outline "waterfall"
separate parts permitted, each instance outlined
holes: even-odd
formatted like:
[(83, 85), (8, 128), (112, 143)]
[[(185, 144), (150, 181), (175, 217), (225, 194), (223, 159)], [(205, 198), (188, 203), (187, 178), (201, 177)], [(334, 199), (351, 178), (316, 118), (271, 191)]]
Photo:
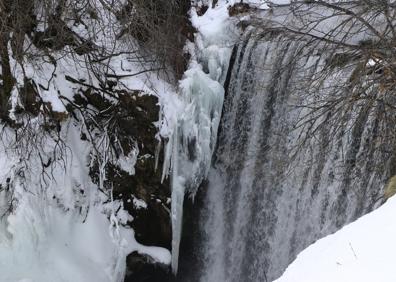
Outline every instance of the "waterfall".
[[(246, 37), (234, 50), (233, 59), (225, 86), (226, 91), (216, 150), (200, 220), (200, 259), (202, 263), (198, 274), (200, 282), (274, 281), (299, 252), (316, 240), (335, 231), (378, 206), (385, 181), (395, 172), (391, 164), (394, 159), (394, 140), (383, 138), (390, 130), (381, 102), (363, 103), (357, 102), (349, 107), (340, 108), (337, 112), (326, 112), (312, 120), (313, 115), (304, 105), (321, 102), (353, 90), (338, 87), (349, 79), (354, 67), (340, 69), (336, 67), (322, 80), (316, 77), (329, 61), (330, 53), (317, 46), (306, 47), (310, 44), (295, 39), (275, 30), (265, 31), (250, 30), (246, 32)], [(317, 80), (317, 85), (307, 82)]]

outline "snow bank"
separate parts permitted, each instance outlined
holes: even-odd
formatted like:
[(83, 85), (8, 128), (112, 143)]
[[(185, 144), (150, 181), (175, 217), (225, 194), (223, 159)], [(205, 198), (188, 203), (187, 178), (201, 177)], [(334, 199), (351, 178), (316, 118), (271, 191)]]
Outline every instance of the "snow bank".
[[(88, 155), (90, 146), (79, 139), (78, 129), (71, 125), (62, 133), (66, 145), (65, 150), (56, 150), (55, 141), (48, 136), (42, 135), (42, 143), (36, 144), (37, 140), (32, 140), (32, 145), (39, 148), (20, 147), (12, 142), (5, 142), (0, 149), (0, 159), (2, 174), (0, 180), (3, 188), (0, 193), (2, 213), (0, 229), (0, 265), (1, 281), (7, 282), (24, 281), (48, 282), (67, 281), (97, 281), (101, 282), (120, 281), (124, 272), (126, 251), (125, 239), (115, 235), (117, 230), (109, 221), (101, 206), (97, 187), (90, 181), (88, 170)], [(29, 156), (20, 154), (20, 148), (31, 149)], [(47, 163), (51, 158), (53, 163), (46, 168), (41, 163)], [(11, 132), (5, 129), (6, 135)]]
[(394, 264), (396, 257), (396, 244), (394, 243), (396, 236), (396, 223), (395, 219), (396, 209), (396, 198), (392, 197), (383, 206), (367, 215), (341, 229), (341, 230), (318, 241), (299, 254), (296, 260), (290, 265), (282, 276), (275, 282), (355, 282), (371, 282), (375, 281), (386, 282), (392, 282), (396, 281), (396, 273), (394, 269)]
[[(100, 191), (92, 181), (89, 175), (91, 144), (80, 139), (80, 127), (71, 121), (64, 124), (61, 134), (65, 146), (57, 144), (50, 136), (37, 134), (40, 140), (27, 140), (33, 147), (13, 143), (13, 132), (4, 128), (0, 148), (0, 270), (2, 282), (118, 282), (124, 279), (126, 256), (133, 251), (149, 255), (156, 261), (170, 265), (170, 252), (164, 248), (143, 246), (135, 241), (133, 230), (122, 225), (126, 220), (126, 215), (121, 202), (108, 202), (110, 196)], [(28, 154), (23, 154), (20, 149), (27, 150)], [(52, 165), (42, 166), (50, 160)]]

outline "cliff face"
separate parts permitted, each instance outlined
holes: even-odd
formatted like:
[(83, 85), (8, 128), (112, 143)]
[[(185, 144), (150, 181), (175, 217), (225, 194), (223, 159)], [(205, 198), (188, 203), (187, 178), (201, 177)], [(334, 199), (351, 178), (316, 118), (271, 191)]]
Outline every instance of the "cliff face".
[[(171, 240), (171, 195), (169, 179), (163, 178), (164, 142), (169, 139), (178, 112), (183, 105), (176, 93), (175, 82), (185, 70), (188, 58), (183, 49), (187, 39), (192, 40), (193, 31), (188, 19), (189, 1), (113, 1), (110, 7), (106, 1), (56, 1), (52, 3), (37, 1), (13, 5), (8, 1), (3, 15), (9, 20), (1, 41), (11, 48), (1, 48), (2, 70), (0, 97), (1, 139), (0, 212), (0, 250), (14, 259), (15, 265), (9, 265), (10, 260), (1, 259), (0, 268), (5, 280), (32, 279), (43, 281), (93, 281), (127, 281), (163, 281), (169, 274)], [(38, 272), (52, 256), (54, 265), (45, 273)], [(146, 27), (140, 37), (133, 33), (138, 25)], [(62, 237), (57, 230), (68, 230)], [(24, 245), (25, 252), (17, 248), (18, 244)], [(64, 218), (60, 226), (53, 223)], [(45, 242), (55, 242), (49, 248)], [(80, 252), (86, 248), (90, 248), (85, 254)], [(26, 3), (27, 14), (22, 12)], [(71, 249), (70, 256), (64, 245)], [(31, 258), (31, 264), (24, 258)]]
[[(123, 209), (132, 217), (127, 223), (134, 231), (135, 239), (140, 243), (147, 246), (158, 246), (170, 250), (171, 241), (170, 202), (170, 188), (168, 179), (162, 180), (163, 149), (158, 138), (158, 129), (155, 125), (158, 121), (160, 114), (160, 108), (158, 98), (152, 95), (144, 95), (138, 92), (123, 95), (117, 109), (117, 117), (115, 118), (113, 132), (117, 134), (111, 142), (115, 144), (119, 142), (122, 149), (119, 156), (112, 162), (105, 165), (104, 169), (106, 177), (103, 184), (106, 190), (112, 191), (113, 200), (121, 202)], [(168, 266), (157, 262), (148, 255), (133, 252), (127, 256), (126, 281), (160, 281), (157, 277), (170, 276)], [(90, 169), (90, 176), (95, 184), (100, 185), (100, 173), (99, 164), (95, 163)], [(135, 162), (133, 167), (126, 166), (123, 158), (130, 158), (132, 153)], [(103, 110), (107, 107), (105, 100), (97, 101), (103, 106)], [(106, 120), (106, 115), (100, 118)]]

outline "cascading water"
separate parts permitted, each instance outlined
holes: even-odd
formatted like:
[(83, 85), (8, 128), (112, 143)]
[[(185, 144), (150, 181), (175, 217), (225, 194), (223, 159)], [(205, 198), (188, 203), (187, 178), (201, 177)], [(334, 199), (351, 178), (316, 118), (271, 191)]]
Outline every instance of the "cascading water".
[(323, 80), (315, 92), (308, 80), (312, 80), (327, 61), (326, 52), (317, 47), (308, 50), (306, 43), (294, 39), (276, 31), (265, 32), (249, 31), (246, 39), (234, 50), (234, 63), (230, 66), (217, 149), (213, 166), (209, 174), (209, 182), (200, 218), (200, 260), (202, 265), (197, 276), (200, 282), (274, 281), (300, 251), (319, 238), (331, 233), (374, 208), (379, 204), (384, 183), (394, 172), (392, 166), (394, 147), (391, 140), (380, 140), (379, 136), (388, 130), (381, 103), (356, 104), (342, 111), (338, 122), (332, 122), (337, 115), (327, 113), (312, 121), (302, 105), (336, 96), (344, 90), (334, 90), (349, 78), (353, 68), (337, 72), (337, 68)]

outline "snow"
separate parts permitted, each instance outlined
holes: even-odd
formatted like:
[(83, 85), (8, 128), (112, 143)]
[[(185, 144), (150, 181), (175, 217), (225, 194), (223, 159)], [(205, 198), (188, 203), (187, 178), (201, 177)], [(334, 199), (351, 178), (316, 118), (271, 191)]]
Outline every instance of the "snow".
[(138, 209), (147, 209), (147, 203), (142, 200), (137, 198), (133, 196), (133, 202), (134, 206)]
[(290, 4), (290, 0), (275, 0), (271, 1), (257, 0), (250, 0), (246, 2), (253, 6), (262, 9), (268, 9), (269, 7), (268, 3), (269, 4), (282, 5)]
[(8, 230), (12, 236), (12, 241), (0, 243), (0, 268), (3, 282), (14, 282), (23, 279), (28, 279), (33, 282), (53, 282), (62, 281), (85, 282), (96, 282), (123, 281), (123, 276), (125, 264), (125, 255), (136, 250), (140, 253), (149, 255), (160, 263), (169, 264), (170, 260), (169, 250), (157, 247), (148, 247), (138, 244), (135, 240), (131, 229), (122, 229), (124, 239), (118, 242), (113, 238), (109, 229), (109, 222), (105, 215), (96, 207), (91, 208), (85, 221), (81, 222), (78, 214), (62, 212), (54, 206), (45, 208), (45, 217), (40, 218), (38, 213), (31, 207), (29, 202), (25, 207), (20, 206), (17, 213), (8, 219), (9, 225)]
[[(29, 135), (19, 144), (15, 144), (14, 133), (3, 128), (0, 145), (0, 282), (91, 282), (116, 282), (124, 280), (126, 256), (133, 251), (150, 256), (156, 263), (171, 264), (171, 252), (164, 248), (140, 245), (135, 239), (133, 230), (125, 225), (134, 219), (123, 208), (122, 202), (113, 200), (110, 191), (101, 192), (105, 175), (103, 168), (108, 156), (95, 156), (91, 143), (80, 140), (80, 135), (84, 130), (84, 124), (75, 123), (71, 118), (62, 123), (61, 138), (66, 143), (56, 144), (57, 136), (41, 134), (44, 116), (40, 115), (31, 119), (25, 131), (38, 133)], [(15, 120), (19, 118), (15, 113), (16, 106), (23, 106), (17, 88), (25, 84), (25, 78), (34, 82), (40, 98), (55, 112), (65, 113), (68, 100), (73, 101), (73, 96), (85, 87), (68, 80), (65, 76), (70, 76), (76, 81), (100, 88), (100, 82), (94, 71), (124, 76), (114, 90), (141, 90), (146, 95), (158, 96), (161, 112), (160, 121), (156, 123), (159, 130), (158, 137), (166, 138), (171, 135), (184, 104), (178, 96), (173, 86), (159, 78), (157, 73), (144, 71), (146, 67), (136, 60), (133, 45), (115, 38), (121, 28), (115, 16), (102, 6), (106, 2), (94, 0), (90, 4), (94, 5), (99, 13), (98, 19), (84, 18), (85, 25), (69, 25), (80, 37), (92, 39), (104, 57), (109, 51), (122, 54), (93, 65), (87, 64), (87, 55), (77, 55), (70, 47), (50, 53), (56, 64), (46, 59), (26, 37), (26, 52), (36, 55), (19, 63), (10, 56), (12, 70), (17, 83), (12, 93), (12, 107), (10, 115)], [(135, 173), (134, 166), (140, 155), (136, 145), (129, 154), (118, 158), (114, 163), (131, 175)], [(93, 184), (89, 175), (89, 167), (94, 157), (100, 158), (100, 185)], [(103, 142), (96, 144), (99, 150), (106, 150), (109, 141), (104, 132), (96, 132)], [(148, 208), (145, 202), (132, 196), (135, 208)], [(42, 163), (52, 159), (51, 165), (44, 170)]]
[[(0, 229), (0, 269), (2, 281), (7, 282), (13, 282), (22, 280), (35, 282), (80, 281), (118, 281), (123, 276), (125, 263), (121, 263), (128, 251), (123, 243), (125, 239), (112, 237), (109, 228), (110, 224), (100, 205), (96, 204), (98, 197), (95, 186), (89, 179), (87, 161), (87, 145), (77, 139), (76, 128), (70, 127), (65, 139), (70, 149), (65, 154), (66, 168), (59, 164), (47, 170), (56, 177), (52, 178), (47, 177), (40, 171), (42, 167), (36, 154), (40, 154), (45, 159), (51, 155), (52, 145), (51, 140), (45, 140), (44, 148), (38, 152), (32, 151), (31, 156), (9, 157), (17, 155), (17, 151), (11, 146), (1, 146), (0, 162), (3, 171), (8, 172), (1, 175), (0, 184), (9, 183), (13, 188), (1, 190), (2, 208), (7, 208), (11, 199), (14, 206), (11, 213), (2, 213)], [(85, 191), (86, 197), (78, 196), (79, 190)]]
[(290, 265), (282, 276), (275, 282), (315, 282), (319, 281), (324, 282), (370, 282), (374, 281), (387, 282), (391, 282), (396, 281), (396, 273), (394, 269), (394, 263), (396, 256), (396, 245), (394, 241), (396, 237), (396, 221), (393, 219), (396, 211), (396, 196), (388, 200), (383, 206), (341, 229), (341, 230), (318, 241), (299, 254), (296, 260)]
[[(27, 139), (19, 142), (27, 142), (27, 148), (13, 141), (13, 132), (5, 128), (0, 146), (0, 268), (2, 282), (28, 281), (33, 282), (118, 282), (124, 279), (126, 256), (133, 251), (150, 256), (157, 262), (170, 264), (170, 253), (166, 248), (143, 246), (135, 240), (133, 230), (125, 226), (126, 222), (132, 220), (131, 216), (122, 209), (122, 203), (118, 201), (103, 202), (108, 200), (108, 196), (100, 192), (89, 176), (90, 153), (93, 147), (88, 142), (80, 140), (80, 127), (71, 121), (64, 123), (60, 134), (65, 143), (64, 150), (60, 149), (52, 137), (40, 133), (39, 127), (36, 136), (40, 141)], [(54, 164), (44, 168), (41, 162), (45, 161), (52, 157)], [(25, 154), (21, 149), (31, 150), (29, 154)], [(32, 122), (33, 129), (40, 122)], [(8, 211), (11, 203), (12, 209)]]
[[(133, 219), (122, 208), (122, 203), (115, 201), (104, 204), (108, 197), (100, 192), (102, 184), (96, 185), (89, 178), (90, 144), (79, 139), (81, 126), (70, 123), (63, 126), (63, 133), (66, 141), (64, 150), (65, 160), (60, 160), (55, 167), (51, 166), (44, 172), (53, 177), (43, 176), (40, 153), (46, 161), (51, 157), (56, 146), (51, 138), (43, 137), (44, 151), (35, 152), (29, 159), (23, 159), (23, 152), (8, 147), (12, 140), (0, 148), (0, 183), (5, 186), (9, 177), (17, 194), (11, 195), (6, 191), (0, 189), (1, 211), (5, 212), (11, 199), (16, 201), (13, 211), (0, 219), (0, 271), (4, 282), (25, 281), (35, 282), (82, 281), (122, 281), (126, 255), (133, 251), (148, 255), (160, 263), (171, 264), (176, 273), (181, 230), (183, 201), (186, 191), (194, 193), (202, 179), (207, 176), (216, 140), (224, 93), (223, 85), (235, 36), (228, 14), (227, 7), (235, 2), (221, 0), (215, 8), (210, 8), (204, 16), (199, 17), (193, 8), (191, 16), (193, 24), (198, 30), (195, 43), (185, 47), (192, 53), (189, 69), (180, 83), (178, 91), (152, 73), (145, 73), (141, 64), (133, 61), (127, 53), (104, 61), (96, 66), (100, 71), (105, 64), (108, 72), (128, 77), (121, 78), (116, 90), (137, 89), (158, 97), (161, 114), (156, 125), (159, 130), (158, 139), (168, 139), (165, 149), (164, 177), (171, 173), (172, 181), (172, 208), (171, 213), (173, 233), (172, 254), (164, 248), (139, 245), (135, 240), (133, 230), (122, 226)], [(11, 63), (18, 87), (23, 86), (25, 77), (35, 82), (38, 93), (43, 101), (49, 104), (54, 112), (66, 112), (67, 99), (72, 101), (75, 94), (82, 86), (66, 79), (67, 74), (77, 81), (99, 87), (100, 82), (86, 62), (86, 57), (78, 55), (67, 47), (61, 51), (51, 54), (57, 62), (56, 67), (52, 62), (44, 61), (38, 56), (37, 60), (17, 62), (11, 58)], [(85, 25), (69, 25), (80, 37), (94, 39), (95, 46), (114, 52), (125, 51), (126, 43), (115, 39), (115, 30), (121, 29), (114, 17), (102, 5), (102, 1), (92, 1), (99, 12), (99, 21), (84, 17)], [(131, 175), (135, 173), (134, 168), (139, 152), (134, 149), (129, 155), (118, 159), (117, 164)], [(21, 105), (16, 87), (13, 92), (12, 111)], [(135, 208), (147, 208), (147, 203), (132, 197)], [(190, 159), (188, 151), (190, 144), (194, 144), (194, 160)], [(28, 51), (33, 54), (40, 53), (27, 41)], [(43, 117), (39, 117), (31, 122), (38, 127)], [(34, 145), (34, 140), (25, 140), (25, 142)], [(18, 177), (22, 171), (27, 177)], [(103, 134), (104, 145), (108, 141)], [(101, 169), (101, 178), (106, 177)], [(108, 159), (103, 159), (101, 165)]]
[(138, 157), (139, 151), (137, 146), (135, 146), (134, 150), (133, 150), (126, 156), (120, 156), (117, 161), (121, 169), (127, 172), (131, 175), (135, 175), (135, 171), (134, 167), (136, 163)]

